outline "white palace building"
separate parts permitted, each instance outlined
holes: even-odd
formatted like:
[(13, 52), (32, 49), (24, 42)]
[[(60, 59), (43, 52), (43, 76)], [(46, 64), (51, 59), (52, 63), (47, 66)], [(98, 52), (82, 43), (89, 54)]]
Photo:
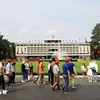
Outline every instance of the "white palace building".
[(18, 59), (21, 58), (29, 57), (27, 58), (34, 57), (43, 57), (45, 59), (50, 59), (56, 56), (59, 56), (57, 57), (61, 60), (63, 60), (67, 57), (72, 57), (74, 59), (80, 59), (78, 58), (84, 59), (88, 58), (89, 60), (90, 56), (90, 43), (84, 42), (71, 41), (63, 40), (56, 39), (52, 38), (54, 39), (43, 40), (39, 41), (41, 40), (35, 40), (34, 42), (22, 43), (16, 43), (16, 55)]

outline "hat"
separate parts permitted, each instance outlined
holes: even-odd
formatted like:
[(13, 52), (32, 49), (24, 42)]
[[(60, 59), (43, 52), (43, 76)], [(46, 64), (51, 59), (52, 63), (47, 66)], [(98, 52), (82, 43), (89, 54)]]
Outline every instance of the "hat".
[(16, 61), (16, 59), (13, 59), (12, 62), (15, 63)]
[(9, 62), (11, 62), (11, 59), (6, 60)]
[(57, 64), (59, 64), (59, 61), (57, 60), (54, 62)]
[(69, 63), (70, 59), (68, 58), (66, 58), (66, 62)]

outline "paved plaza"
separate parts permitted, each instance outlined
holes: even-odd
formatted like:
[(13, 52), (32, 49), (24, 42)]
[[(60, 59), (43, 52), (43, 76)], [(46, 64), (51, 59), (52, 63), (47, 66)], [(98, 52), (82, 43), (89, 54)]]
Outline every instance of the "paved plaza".
[[(39, 86), (33, 83), (35, 82), (32, 81), (24, 83), (21, 83), (21, 77), (17, 77), (16, 80), (16, 84), (10, 84), (12, 85), (6, 88), (9, 90), (8, 94), (4, 95), (0, 95), (0, 100), (100, 100), (100, 81), (98, 81), (98, 83), (89, 83), (87, 79), (88, 78), (76, 78), (76, 86), (77, 88), (76, 89), (72, 89), (69, 85), (69, 91), (71, 92), (70, 94), (66, 94), (62, 93), (62, 90), (58, 90), (54, 91), (50, 88), (50, 84), (45, 85), (41, 85)], [(64, 81), (63, 82), (63, 78), (62, 80), (61, 78), (60, 85), (62, 85)], [(47, 78), (45, 78), (45, 81), (47, 81)], [(98, 79), (100, 80), (100, 78)]]

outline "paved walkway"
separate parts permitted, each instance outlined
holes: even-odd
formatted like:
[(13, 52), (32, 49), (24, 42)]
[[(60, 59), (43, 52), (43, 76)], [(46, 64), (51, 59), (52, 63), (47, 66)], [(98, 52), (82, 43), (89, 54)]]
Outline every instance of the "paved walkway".
[[(17, 77), (16, 80), (16, 84), (10, 84), (12, 85), (6, 88), (9, 90), (9, 93), (5, 95), (0, 95), (0, 100), (14, 100), (12, 99), (17, 100), (100, 100), (100, 81), (98, 81), (98, 83), (89, 83), (87, 79), (88, 78), (76, 78), (76, 87), (78, 88), (74, 89), (71, 89), (70, 85), (69, 88), (69, 92), (70, 90), (71, 94), (64, 94), (63, 95), (62, 90), (58, 90), (54, 91), (50, 88), (50, 84), (45, 85), (41, 85), (39, 86), (33, 83), (33, 81), (28, 82), (24, 83), (20, 83), (21, 77)], [(64, 79), (61, 79), (60, 84), (62, 85), (64, 81), (62, 80)], [(44, 79), (47, 81), (47, 78)], [(98, 79), (100, 80), (100, 78)]]

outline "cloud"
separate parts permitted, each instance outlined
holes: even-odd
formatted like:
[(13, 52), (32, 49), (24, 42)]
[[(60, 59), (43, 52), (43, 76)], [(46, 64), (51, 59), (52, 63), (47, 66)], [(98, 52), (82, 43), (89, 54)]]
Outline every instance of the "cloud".
[(55, 30), (50, 30), (45, 34), (49, 35), (53, 35), (57, 34), (57, 31)]

